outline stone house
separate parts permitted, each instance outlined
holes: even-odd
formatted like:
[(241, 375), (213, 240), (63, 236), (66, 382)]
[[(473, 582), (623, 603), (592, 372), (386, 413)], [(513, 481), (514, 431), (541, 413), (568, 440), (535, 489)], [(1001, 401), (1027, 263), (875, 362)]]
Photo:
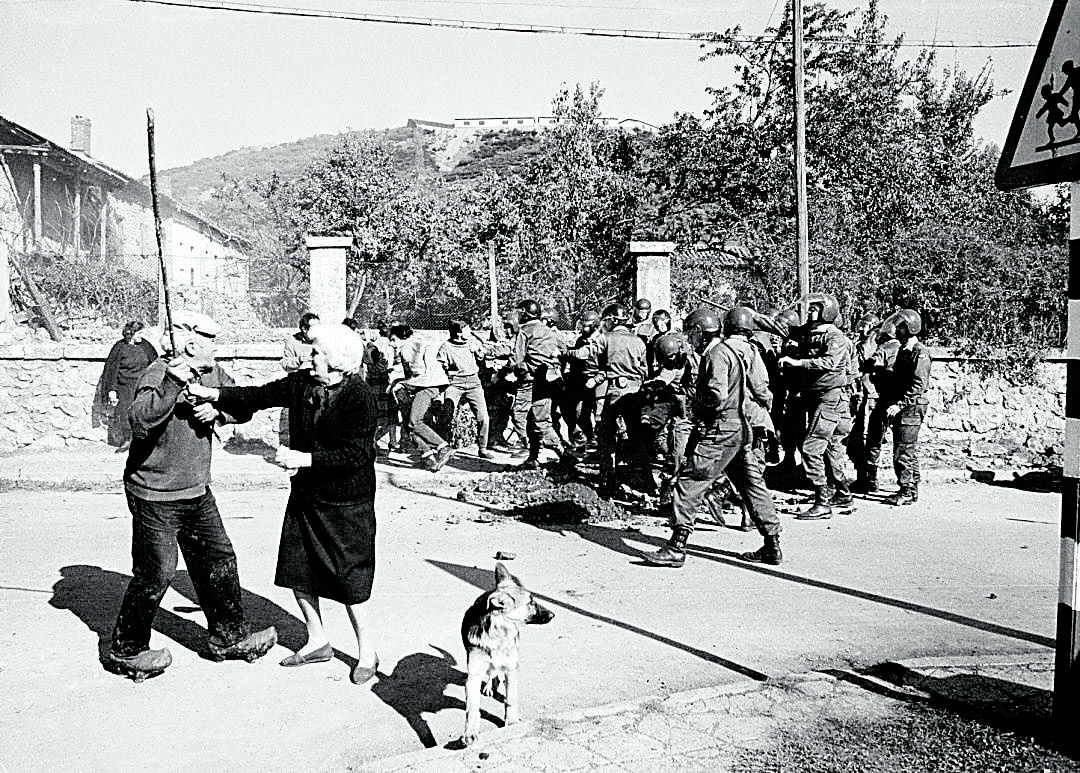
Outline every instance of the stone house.
[[(9, 290), (11, 260), (36, 252), (64, 255), (99, 255), (103, 261), (119, 261), (135, 273), (154, 278), (158, 273), (157, 250), (150, 187), (90, 156), (90, 120), (76, 115), (71, 122), (72, 135), (70, 147), (64, 147), (0, 115), (0, 328), (10, 321)], [(158, 195), (163, 227), (163, 249), (171, 286), (189, 299), (210, 293), (239, 299), (247, 294), (249, 282), (246, 243), (165, 195)]]

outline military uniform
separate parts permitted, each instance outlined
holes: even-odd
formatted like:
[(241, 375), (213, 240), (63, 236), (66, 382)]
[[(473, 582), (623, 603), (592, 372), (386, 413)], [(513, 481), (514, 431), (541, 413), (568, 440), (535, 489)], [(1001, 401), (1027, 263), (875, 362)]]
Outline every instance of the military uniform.
[(522, 323), (513, 344), (512, 368), (518, 379), (518, 384), (514, 399), (511, 421), (520, 438), (528, 438), (529, 460), (538, 460), (541, 445), (562, 452), (562, 443), (554, 431), (551, 418), (553, 396), (561, 390), (561, 377), (560, 364), (561, 348), (556, 333), (541, 320), (537, 319)]
[(868, 380), (878, 396), (868, 416), (863, 467), (865, 478), (864, 487), (868, 492), (877, 491), (877, 475), (881, 448), (889, 421), (886, 414), (888, 404), (881, 396), (895, 393), (894, 378), (894, 366), (900, 345), (896, 339), (891, 339), (879, 345), (870, 361), (863, 366), (867, 369)]
[(900, 346), (897, 352), (889, 389), (881, 393), (881, 401), (886, 407), (896, 405), (900, 409), (893, 419), (894, 468), (901, 494), (912, 494), (916, 499), (920, 475), (917, 443), (920, 429), (925, 417), (928, 401), (925, 396), (929, 384), (931, 361), (929, 350), (918, 339), (911, 339), (906, 346)]
[(598, 433), (601, 478), (605, 486), (612, 486), (616, 462), (617, 421), (621, 418), (626, 425), (628, 445), (640, 452), (640, 389), (647, 373), (645, 342), (624, 325), (618, 325), (600, 340), (596, 348), (598, 361), (603, 370), (606, 389)]
[(567, 353), (562, 410), (563, 420), (566, 426), (568, 439), (577, 444), (590, 443), (595, 440), (595, 431), (599, 422), (597, 394), (597, 387), (603, 381), (599, 359), (598, 345), (603, 334), (597, 329), (589, 336), (580, 335)]
[(801, 448), (804, 469), (812, 485), (818, 490), (826, 487), (831, 476), (833, 484), (846, 489), (847, 481), (844, 471), (844, 451), (841, 443), (845, 426), (850, 431), (850, 415), (848, 409), (854, 350), (853, 343), (832, 323), (821, 323), (807, 331), (799, 350), (802, 378), (800, 401), (807, 417), (806, 432)]
[(673, 500), (672, 529), (689, 532), (693, 530), (696, 512), (714, 483), (726, 473), (746, 504), (750, 517), (762, 535), (775, 538), (780, 534), (781, 528), (770, 493), (763, 480), (764, 467), (760, 459), (752, 450), (752, 429), (747, 415), (750, 396), (743, 364), (738, 354), (721, 340), (714, 339), (701, 355), (693, 405), (693, 426), (687, 451), (687, 459), (676, 480)]

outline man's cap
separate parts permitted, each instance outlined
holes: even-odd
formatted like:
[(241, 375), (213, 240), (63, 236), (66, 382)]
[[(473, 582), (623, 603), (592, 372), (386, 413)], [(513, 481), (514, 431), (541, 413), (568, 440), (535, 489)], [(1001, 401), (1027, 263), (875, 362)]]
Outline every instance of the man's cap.
[(651, 309), (652, 305), (650, 300), (646, 298), (639, 298), (635, 304), (635, 308), (640, 309), (649, 308)]
[(221, 332), (221, 327), (214, 319), (203, 313), (191, 310), (178, 310), (172, 313), (172, 329), (176, 331), (189, 332), (194, 332), (209, 338), (214, 338)]

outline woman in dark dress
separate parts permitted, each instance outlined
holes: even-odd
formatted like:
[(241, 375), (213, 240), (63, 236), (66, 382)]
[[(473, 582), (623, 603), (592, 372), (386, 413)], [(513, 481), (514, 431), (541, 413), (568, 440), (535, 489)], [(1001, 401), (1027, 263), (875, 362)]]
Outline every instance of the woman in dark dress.
[(357, 636), (358, 658), (350, 679), (360, 685), (374, 677), (378, 662), (363, 602), (370, 597), (375, 567), (375, 511), (374, 437), (377, 414), (374, 397), (361, 374), (365, 344), (359, 335), (342, 325), (325, 324), (311, 329), (314, 365), (310, 371), (300, 370), (262, 386), (209, 388), (191, 384), (188, 391), (194, 397), (214, 401), (222, 411), (254, 411), (276, 406), (289, 407), (290, 447), (278, 447), (275, 462), (295, 472), (284, 519), (274, 583), (293, 590), (308, 629), (308, 641), (299, 651), (280, 662), (284, 667), (329, 661), (334, 653), (324, 630), (320, 610), (320, 597), (344, 603)]
[(105, 363), (100, 383), (100, 392), (107, 402), (111, 412), (108, 429), (107, 443), (117, 447), (117, 453), (127, 450), (131, 439), (131, 429), (129, 415), (136, 383), (143, 370), (158, 357), (157, 351), (151, 343), (143, 339), (136, 340), (136, 333), (143, 328), (143, 322), (129, 320), (122, 329), (122, 339), (116, 342), (111, 349)]

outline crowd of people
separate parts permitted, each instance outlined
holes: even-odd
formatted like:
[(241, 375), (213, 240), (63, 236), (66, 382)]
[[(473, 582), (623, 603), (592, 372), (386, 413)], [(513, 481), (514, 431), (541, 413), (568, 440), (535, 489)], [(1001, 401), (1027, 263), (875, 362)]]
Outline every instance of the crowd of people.
[(375, 568), (375, 460), (382, 440), (388, 453), (411, 441), (422, 466), (436, 473), (452, 456), (460, 405), (470, 407), (478, 458), (493, 459), (495, 450), (519, 453), (516, 469), (537, 470), (547, 449), (568, 467), (595, 460), (599, 495), (616, 498), (628, 486), (649, 491), (670, 515), (672, 535), (659, 550), (643, 555), (646, 564), (681, 568), (700, 507), (721, 496), (734, 500), (765, 541), (742, 559), (780, 565), (780, 523), (769, 486), (797, 486), (803, 474), (813, 489), (813, 503), (795, 517), (824, 520), (853, 501), (852, 492), (876, 492), (881, 448), (890, 425), (899, 491), (887, 501), (899, 507), (918, 501), (918, 434), (926, 412), (930, 362), (918, 312), (903, 308), (882, 320), (869, 314), (852, 326), (853, 341), (840, 327), (840, 306), (833, 295), (812, 292), (787, 309), (698, 307), (675, 330), (668, 310), (653, 310), (647, 298), (580, 314), (575, 340), (564, 339), (555, 326), (557, 315), (531, 299), (473, 329), (466, 320), (451, 320), (441, 341), (418, 335), (404, 322), (378, 323), (368, 332), (350, 319), (333, 325), (308, 312), (285, 346), (282, 377), (261, 386), (238, 387), (214, 360), (218, 323), (203, 314), (178, 311), (160, 345), (166, 352), (131, 374), (129, 364), (148, 358), (127, 333), (115, 348), (116, 370), (104, 384), (110, 403), (124, 407), (121, 438), (130, 444), (123, 482), (133, 522), (132, 573), (103, 663), (107, 669), (138, 680), (161, 673), (172, 662), (168, 650), (148, 649), (152, 621), (182, 552), (210, 629), (207, 656), (214, 660), (261, 658), (276, 642), (276, 629), (250, 630), (241, 607), (237, 561), (209, 486), (212, 440), (218, 423), (247, 421), (256, 410), (288, 407), (288, 433), (274, 460), (292, 473), (274, 582), (292, 590), (307, 627), (308, 643), (280, 663), (288, 667), (329, 660), (334, 652), (323, 628), (320, 598), (345, 604), (357, 638), (357, 661), (350, 678), (361, 685), (373, 678), (379, 663), (363, 604), (370, 597)]
[[(670, 312), (639, 298), (631, 308), (619, 303), (578, 315), (575, 340), (565, 339), (555, 327), (557, 315), (530, 298), (520, 301), (513, 310), (472, 328), (465, 320), (452, 320), (445, 340), (420, 339), (406, 324), (380, 325), (368, 345), (368, 382), (385, 402), (380, 437), (398, 423), (420, 453), (418, 464), (437, 472), (451, 457), (458, 406), (468, 404), (475, 419), (476, 455), (490, 459), (496, 450), (517, 452), (520, 470), (538, 470), (545, 448), (569, 466), (588, 458), (598, 465), (597, 490), (603, 497), (616, 497), (627, 486), (655, 496), (672, 514), (673, 536), (667, 547), (649, 557), (649, 563), (679, 567), (699, 507), (728, 497), (742, 510), (742, 528), (757, 528), (766, 542), (746, 559), (780, 563), (779, 527), (766, 478), (772, 486), (794, 488), (805, 480), (813, 490), (813, 503), (795, 516), (805, 520), (830, 519), (836, 507), (850, 507), (854, 493), (878, 491), (878, 462), (886, 434), (891, 426), (898, 492), (886, 501), (899, 507), (917, 501), (919, 480), (917, 441), (925, 410), (931, 357), (919, 340), (923, 321), (916, 311), (905, 308), (883, 319), (866, 314), (845, 334), (836, 297), (812, 292), (787, 309), (700, 307), (675, 330)], [(402, 441), (392, 436), (386, 448), (397, 449)]]

